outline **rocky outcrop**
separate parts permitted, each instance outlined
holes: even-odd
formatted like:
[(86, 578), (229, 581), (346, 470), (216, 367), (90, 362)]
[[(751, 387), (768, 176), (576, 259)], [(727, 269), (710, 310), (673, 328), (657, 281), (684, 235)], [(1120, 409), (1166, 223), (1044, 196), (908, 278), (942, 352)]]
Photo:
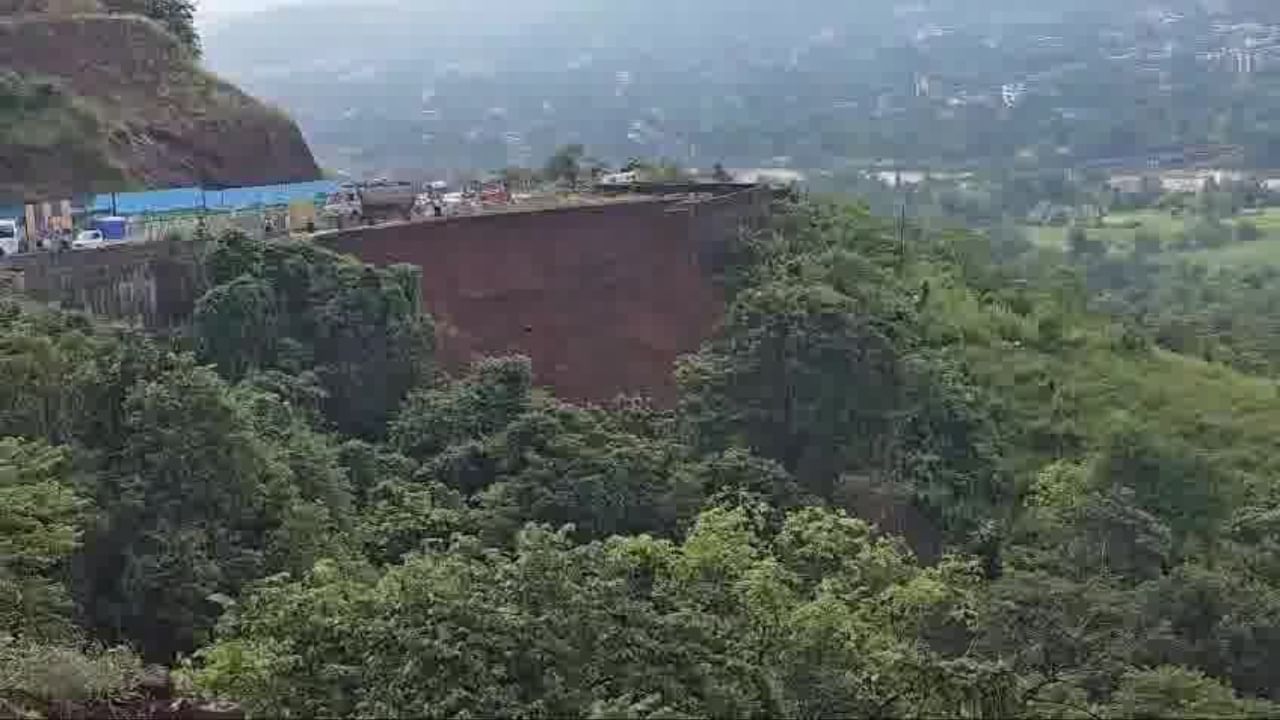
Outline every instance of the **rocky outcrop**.
[(284, 114), (257, 101), (200, 68), (190, 51), (150, 20), (137, 17), (90, 14), (25, 14), (0, 19), (0, 71), (26, 100), (0, 102), (0, 195), (30, 199), (68, 196), (78, 192), (123, 189), (122, 185), (147, 188), (204, 185), (244, 186), (313, 180), (321, 173), (297, 126)]

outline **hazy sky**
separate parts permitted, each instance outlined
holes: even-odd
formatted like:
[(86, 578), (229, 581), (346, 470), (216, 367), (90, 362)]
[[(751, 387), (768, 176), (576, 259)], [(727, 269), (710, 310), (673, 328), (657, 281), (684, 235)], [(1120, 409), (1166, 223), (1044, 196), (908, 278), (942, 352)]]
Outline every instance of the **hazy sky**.
[(262, 9), (288, 2), (302, 2), (306, 0), (197, 0), (198, 15), (200, 22), (205, 22), (229, 15)]

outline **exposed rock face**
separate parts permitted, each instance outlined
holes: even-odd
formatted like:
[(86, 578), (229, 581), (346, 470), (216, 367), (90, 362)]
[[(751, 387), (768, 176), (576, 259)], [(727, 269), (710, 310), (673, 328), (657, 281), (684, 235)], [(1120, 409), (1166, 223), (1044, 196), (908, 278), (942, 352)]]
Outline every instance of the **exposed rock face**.
[[(152, 21), (136, 17), (93, 14), (22, 14), (0, 19), (0, 73), (6, 73), (8, 82), (26, 88), (26, 101), (0, 102), (0, 196), (34, 199), (68, 196), (78, 192), (123, 189), (125, 185), (149, 188), (206, 185), (240, 186), (303, 181), (319, 178), (320, 171), (298, 128), (287, 116), (200, 69), (188, 51)], [(8, 99), (0, 84), (0, 101)]]

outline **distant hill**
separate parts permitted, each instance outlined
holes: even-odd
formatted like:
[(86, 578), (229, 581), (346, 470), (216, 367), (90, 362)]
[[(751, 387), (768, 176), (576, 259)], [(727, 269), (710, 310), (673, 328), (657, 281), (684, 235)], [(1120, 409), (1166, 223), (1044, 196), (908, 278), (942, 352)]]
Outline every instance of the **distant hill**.
[[(138, 17), (75, 12), (93, 3), (60, 3), (74, 12), (14, 14), (0, 17), (0, 198), (61, 198), (79, 192), (140, 187), (166, 187), (204, 184), (253, 185), (314, 179), (321, 173), (299, 130), (289, 118), (201, 69), (190, 51), (153, 21)], [(41, 0), (35, 10), (56, 2)], [(18, 5), (9, 11), (32, 9)]]
[(602, 3), (585, 0), (537, 0), (498, 7), (460, 1), (333, 0), (303, 3), (228, 19), (209, 31), (205, 43), (209, 65), (252, 91), (281, 105), (297, 118), (326, 166), (371, 174), (405, 168), (482, 168), (537, 163), (562, 143), (582, 142), (595, 154), (618, 162), (633, 156), (664, 156), (695, 165), (747, 166), (773, 162), (811, 168), (877, 161), (946, 164), (1032, 158), (1035, 162), (1076, 164), (1116, 156), (1139, 156), (1149, 148), (1212, 143), (1240, 144), (1257, 164), (1277, 162), (1268, 110), (1280, 72), (1280, 53), (1244, 84), (1222, 52), (1247, 39), (1216, 32), (1214, 23), (1267, 17), (1241, 0), (1085, 0), (1069, 3), (998, 0), (809, 1), (794, 3), (710, 0), (699, 2)]

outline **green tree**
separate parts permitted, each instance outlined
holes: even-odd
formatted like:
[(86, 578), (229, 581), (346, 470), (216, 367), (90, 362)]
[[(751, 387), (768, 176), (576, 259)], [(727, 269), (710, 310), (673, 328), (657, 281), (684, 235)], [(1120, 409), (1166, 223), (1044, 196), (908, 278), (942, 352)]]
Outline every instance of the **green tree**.
[(69, 632), (70, 603), (64, 586), (56, 577), (79, 544), (82, 524), (87, 513), (87, 503), (77, 495), (69, 482), (69, 453), (37, 442), (4, 437), (0, 442), (0, 634), (38, 641), (61, 639)]
[(201, 358), (214, 363), (225, 376), (238, 380), (255, 369), (314, 374), (325, 394), (320, 404), (327, 418), (344, 433), (373, 437), (383, 433), (386, 421), (411, 389), (427, 377), (434, 341), (433, 328), (421, 305), (419, 269), (407, 266), (377, 269), (309, 244), (256, 242), (235, 231), (223, 235), (211, 250), (206, 264), (214, 286), (198, 301), (193, 321), (195, 339)]
[(1232, 479), (1205, 458), (1175, 440), (1170, 440), (1120, 419), (1108, 439), (1095, 471), (1114, 486), (1132, 490), (1135, 502), (1165, 523), (1182, 539), (1192, 536), (1210, 543), (1233, 509), (1239, 491)]
[(1157, 230), (1146, 228), (1142, 228), (1135, 233), (1134, 242), (1134, 250), (1135, 254), (1142, 258), (1152, 257), (1160, 253), (1163, 248), (1163, 243)]
[(1203, 218), (1190, 224), (1188, 231), (1188, 238), (1195, 246), (1205, 248), (1215, 248), (1224, 246), (1231, 241), (1231, 231), (1224, 223), (1212, 218)]
[(1105, 242), (1092, 238), (1086, 229), (1079, 225), (1073, 225), (1068, 232), (1067, 239), (1067, 250), (1072, 257), (1081, 260), (1093, 260), (1105, 255), (1107, 250)]
[(210, 598), (216, 593), (233, 594), (240, 584), (262, 572), (258, 531), (264, 520), (267, 486), (276, 481), (260, 442), (251, 436), (248, 419), (228, 400), (223, 382), (207, 370), (189, 366), (139, 384), (127, 397), (126, 442), (115, 465), (90, 489), (101, 513), (88, 535), (78, 563), (78, 594), (92, 623), (108, 638), (135, 641), (150, 658), (162, 659), (179, 650), (190, 650), (211, 626), (220, 609)]
[(1262, 234), (1256, 223), (1246, 220), (1241, 220), (1235, 224), (1235, 237), (1238, 242), (1254, 242), (1260, 239)]
[(122, 697), (135, 687), (142, 672), (139, 660), (125, 649), (105, 651), (84, 643), (73, 621), (73, 607), (62, 578), (74, 552), (80, 547), (82, 528), (91, 508), (75, 491), (70, 480), (70, 453), (37, 441), (4, 438), (0, 440), (0, 714), (16, 717), (36, 717), (54, 703), (97, 700)]
[(580, 144), (571, 144), (560, 148), (546, 161), (543, 173), (550, 181), (567, 184), (571, 188), (576, 188), (580, 177), (582, 161), (585, 155), (585, 148)]
[(287, 539), (281, 535), (297, 528), (297, 514), (307, 502), (336, 514), (342, 510), (343, 477), (333, 464), (337, 457), (291, 422), (280, 426), (253, 411), (263, 412), (265, 400), (235, 396), (220, 378), (186, 358), (158, 376), (138, 382), (125, 396), (121, 446), (110, 449), (110, 459), (96, 472), (83, 480), (86, 495), (93, 499), (98, 510), (75, 561), (76, 595), (91, 625), (104, 639), (136, 643), (148, 659), (163, 660), (197, 646), (222, 611), (217, 597), (234, 595), (243, 584), (268, 572), (285, 569), (304, 547), (296, 532)]
[(505, 543), (528, 521), (574, 526), (581, 537), (596, 538), (622, 532), (672, 533), (682, 511), (696, 507), (699, 490), (686, 475), (676, 472), (678, 451), (660, 439), (642, 437), (626, 430), (608, 413), (574, 408), (532, 391), (532, 371), (527, 358), (506, 358), (479, 361), (465, 378), (412, 394), (391, 426), (391, 441), (396, 450), (424, 464), (416, 477), (438, 483), (470, 498), (485, 539)]
[(497, 432), (530, 409), (534, 401), (532, 367), (528, 357), (517, 356), (506, 358), (493, 358), (478, 361), (465, 378), (415, 392), (408, 397), (400, 412), (391, 424), (391, 444), (405, 455), (424, 461), (440, 453), (451, 445)]
[(985, 526), (988, 533), (1005, 521), (1003, 508), (1007, 507), (1014, 486), (1001, 461), (1005, 449), (993, 418), (990, 400), (971, 379), (963, 365), (945, 356), (916, 356), (908, 360), (906, 396), (894, 426), (892, 477), (910, 491), (916, 504), (941, 528), (951, 533), (953, 538), (970, 538)]
[(103, 4), (111, 12), (125, 14), (135, 14), (145, 16), (157, 21), (178, 40), (199, 57), (201, 50), (200, 38), (195, 22), (196, 0), (104, 0)]
[[(750, 240), (729, 282), (735, 296), (720, 334), (678, 368), (682, 419), (702, 451), (741, 445), (783, 465), (812, 496), (863, 507), (880, 503), (865, 495), (907, 499), (929, 519), (921, 537), (943, 531), (964, 539), (989, 521), (1000, 522), (997, 510), (1008, 492), (1008, 480), (999, 466), (1000, 443), (982, 393), (972, 384), (962, 363), (946, 352), (925, 352), (920, 346), (921, 323), (917, 313), (928, 305), (928, 280), (919, 291), (905, 289), (891, 272), (908, 258), (884, 227), (861, 211), (804, 205), (783, 216), (778, 232)], [(955, 262), (958, 243), (947, 242), (944, 257)]]
[(280, 340), (279, 313), (275, 292), (266, 281), (245, 274), (215, 287), (201, 297), (196, 307), (197, 335), (201, 355), (208, 358), (217, 358), (222, 372), (231, 377), (244, 377), (250, 370), (265, 366), (275, 358)]
[(682, 365), (678, 374), (682, 390), (682, 412), (708, 448), (721, 448), (740, 443), (783, 465), (810, 491), (829, 498), (837, 473), (873, 462), (877, 439), (888, 434), (889, 415), (899, 403), (902, 384), (900, 358), (891, 338), (873, 320), (862, 315), (856, 301), (828, 286), (773, 283), (744, 292), (731, 307), (722, 338)]
[(1148, 670), (1136, 670), (1126, 673), (1111, 701), (1103, 712), (1106, 717), (1124, 718), (1137, 717), (1168, 718), (1258, 718), (1273, 717), (1280, 707), (1268, 702), (1246, 700), (1236, 697), (1230, 688), (1199, 673), (1175, 667), (1162, 666)]
[(1232, 568), (1215, 567), (1197, 563), (1178, 567), (1163, 577), (1142, 587), (1139, 594), (1143, 633), (1135, 648), (1135, 664), (1140, 666), (1177, 665), (1207, 674), (1249, 696), (1274, 697), (1280, 684), (1275, 638), (1280, 635), (1280, 600), (1273, 583)]
[(272, 580), (258, 589), (224, 622), (219, 642), (201, 653), (200, 683), (210, 691), (244, 699), (250, 711), (292, 715), (509, 714), (581, 715), (593, 708), (642, 706), (685, 714), (807, 716), (1010, 712), (1001, 687), (1012, 679), (979, 661), (950, 659), (928, 649), (923, 637), (963, 627), (976, 580), (971, 565), (954, 560), (923, 570), (895, 542), (878, 537), (860, 521), (818, 509), (794, 512), (773, 538), (759, 532), (745, 509), (706, 511), (683, 544), (640, 536), (576, 546), (563, 534), (527, 527), (510, 553), (485, 552), (471, 540), (459, 539), (448, 549), (431, 549), (378, 577), (322, 563), (302, 581)]

